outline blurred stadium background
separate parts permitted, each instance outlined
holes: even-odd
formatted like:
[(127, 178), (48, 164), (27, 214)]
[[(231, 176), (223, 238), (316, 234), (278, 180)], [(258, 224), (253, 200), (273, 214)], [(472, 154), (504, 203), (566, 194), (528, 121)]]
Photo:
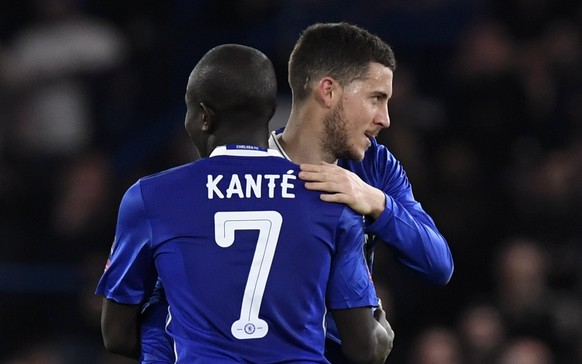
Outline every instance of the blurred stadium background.
[(392, 125), (378, 137), (403, 163), (417, 196), (448, 240), (457, 266), (449, 286), (433, 288), (402, 268), (385, 248), (377, 250), (374, 277), (396, 334), (395, 347), (387, 362), (409, 364), (582, 364), (582, 38), (582, 2), (561, 0), (182, 0), (154, 1), (25, 0), (0, 2), (0, 364), (120, 364), (132, 362), (104, 352), (99, 331), (100, 298), (92, 295), (113, 239), (117, 205), (125, 189), (137, 178), (190, 160), (193, 152), (183, 128), (185, 83), (192, 67), (209, 48), (222, 43), (239, 43), (259, 48), (273, 60), (279, 76), (280, 104), (272, 128), (284, 125), (291, 105), (285, 63), (301, 30), (317, 21), (347, 21), (367, 28), (393, 46), (398, 63), (390, 109)]

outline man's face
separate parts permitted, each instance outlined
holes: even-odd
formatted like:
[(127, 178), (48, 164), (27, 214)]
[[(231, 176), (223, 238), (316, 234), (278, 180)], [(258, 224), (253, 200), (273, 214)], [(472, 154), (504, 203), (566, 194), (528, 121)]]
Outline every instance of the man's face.
[(330, 152), (339, 158), (362, 160), (366, 150), (371, 144), (369, 138), (377, 136), (381, 129), (388, 127), (390, 123), (388, 112), (388, 101), (392, 95), (393, 72), (389, 68), (377, 63), (371, 63), (366, 78), (355, 80), (344, 87), (340, 94), (340, 99), (324, 120), (325, 132), (323, 143), (324, 149)]

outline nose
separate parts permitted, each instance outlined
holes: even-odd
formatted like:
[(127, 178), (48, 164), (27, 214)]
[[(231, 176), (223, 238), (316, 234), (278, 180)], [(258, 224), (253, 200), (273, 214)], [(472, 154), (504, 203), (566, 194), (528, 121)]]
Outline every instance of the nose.
[(385, 107), (379, 108), (378, 112), (375, 119), (375, 123), (379, 125), (383, 128), (388, 128), (390, 125), (390, 119), (387, 104)]

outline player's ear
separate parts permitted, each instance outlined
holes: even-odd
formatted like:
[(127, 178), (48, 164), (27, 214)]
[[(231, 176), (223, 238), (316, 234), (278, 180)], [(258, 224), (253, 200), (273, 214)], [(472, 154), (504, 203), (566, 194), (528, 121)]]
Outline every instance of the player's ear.
[(206, 133), (212, 133), (212, 131), (214, 127), (214, 121), (213, 117), (214, 113), (211, 108), (206, 105), (205, 103), (201, 102), (200, 105), (202, 111), (201, 115), (202, 119), (201, 130)]
[(316, 91), (317, 93), (318, 99), (325, 107), (330, 108), (334, 103), (334, 97), (339, 96), (339, 84), (333, 77), (326, 76), (319, 80)]

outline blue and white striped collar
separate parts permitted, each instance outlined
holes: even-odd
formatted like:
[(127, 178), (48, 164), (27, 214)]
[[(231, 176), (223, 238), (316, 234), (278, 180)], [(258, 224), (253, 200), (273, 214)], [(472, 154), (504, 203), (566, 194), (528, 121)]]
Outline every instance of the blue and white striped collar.
[(259, 157), (272, 156), (284, 158), (282, 154), (278, 150), (268, 149), (252, 145), (234, 144), (224, 145), (217, 147), (211, 152), (210, 157), (219, 156), (236, 156)]

